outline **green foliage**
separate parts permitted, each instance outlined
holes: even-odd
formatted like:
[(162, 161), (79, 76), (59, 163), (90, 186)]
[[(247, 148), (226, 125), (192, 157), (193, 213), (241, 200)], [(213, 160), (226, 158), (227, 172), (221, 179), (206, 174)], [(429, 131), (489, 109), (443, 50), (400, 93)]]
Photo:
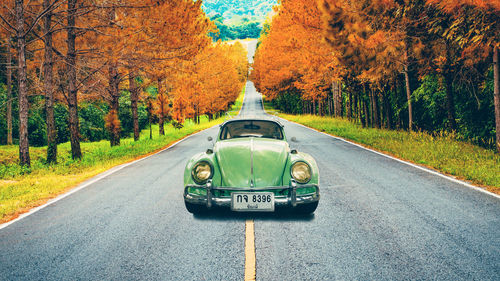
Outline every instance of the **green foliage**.
[[(6, 84), (0, 83), (0, 144), (6, 144), (7, 140), (7, 119), (6, 115), (7, 107), (7, 95), (6, 91), (7, 89)], [(12, 105), (12, 128), (13, 142), (15, 143), (17, 142), (19, 129), (18, 128), (18, 103), (16, 98), (17, 94), (13, 90), (12, 94), (13, 96)]]
[[(493, 75), (491, 69), (487, 75), (485, 84), (477, 90), (466, 85), (453, 85), (455, 94), (454, 96), (457, 125), (456, 137), (459, 139), (472, 141), (474, 143), (487, 147), (494, 148), (495, 130), (494, 132), (495, 122), (493, 114), (494, 110), (493, 97)], [(417, 128), (428, 132), (432, 134), (438, 134), (447, 128), (446, 92), (438, 75), (426, 75), (421, 80), (420, 87), (413, 92), (414, 108), (414, 121)]]
[(54, 107), (54, 113), (55, 121), (57, 132), (57, 143), (61, 143), (68, 142), (70, 139), (69, 125), (68, 121), (69, 115), (68, 110), (66, 106), (60, 103), (56, 103)]
[(460, 94), (456, 96), (457, 117), (458, 131), (461, 139), (471, 140), (475, 143), (486, 147), (495, 148), (495, 121), (494, 117), (493, 80), (493, 72), (491, 67), (487, 74), (486, 80), (482, 87), (478, 89), (470, 89), (469, 87), (463, 86), (458, 88)]
[(277, 98), (271, 101), (272, 106), (277, 109), (283, 112), (293, 114), (299, 114), (303, 113), (302, 110), (302, 102), (300, 94), (297, 89), (291, 89), (293, 90), (288, 90), (279, 94)]
[(29, 142), (31, 146), (45, 146), (47, 143), (47, 133), (45, 123), (45, 115), (40, 109), (32, 108), (29, 115), (28, 122)]
[(87, 102), (85, 103), (81, 103), (79, 111), (80, 132), (82, 141), (93, 142), (102, 140), (108, 138), (108, 133), (105, 128), (105, 124), (104, 117), (108, 111), (108, 107), (105, 103), (97, 102), (91, 103)]
[(266, 18), (268, 13), (272, 10), (272, 7), (278, 4), (276, 0), (240, 0), (236, 1), (230, 0), (204, 0), (202, 6), (206, 14), (210, 17), (216, 14), (220, 15), (226, 20), (230, 20), (234, 18), (242, 17), (246, 17), (251, 21), (263, 22)]
[(437, 131), (442, 130), (445, 128), (447, 120), (446, 103), (446, 92), (440, 84), (436, 75), (428, 75), (423, 78), (420, 87), (413, 92), (414, 106), (414, 121), (417, 128), (429, 131)]
[[(133, 118), (131, 110), (131, 106), (130, 95), (128, 92), (124, 92), (120, 98), (119, 103), (120, 103), (119, 112), (119, 117), (121, 124), (122, 129), (121, 134), (122, 137), (127, 137), (133, 135)], [(148, 124), (147, 111), (145, 106), (141, 104), (138, 104), (138, 116), (139, 130), (145, 129)]]

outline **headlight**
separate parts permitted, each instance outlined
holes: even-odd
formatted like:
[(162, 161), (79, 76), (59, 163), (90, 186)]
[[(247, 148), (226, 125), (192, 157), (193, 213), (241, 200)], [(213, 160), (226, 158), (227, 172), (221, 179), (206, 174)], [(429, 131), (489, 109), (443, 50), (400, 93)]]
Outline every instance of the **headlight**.
[(291, 174), (294, 179), (299, 183), (304, 184), (310, 181), (311, 177), (311, 170), (308, 164), (304, 162), (299, 161), (299, 162), (294, 163), (291, 168)]
[(191, 174), (194, 181), (198, 184), (202, 184), (206, 183), (206, 181), (212, 177), (213, 172), (212, 167), (209, 163), (205, 161), (201, 161), (196, 164), (195, 165), (192, 170)]

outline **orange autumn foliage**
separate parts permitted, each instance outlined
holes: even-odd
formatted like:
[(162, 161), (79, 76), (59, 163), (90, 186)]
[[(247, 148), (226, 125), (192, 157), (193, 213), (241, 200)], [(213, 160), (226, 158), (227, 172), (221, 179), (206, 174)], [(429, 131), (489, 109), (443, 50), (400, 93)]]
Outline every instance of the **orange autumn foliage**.
[(251, 78), (258, 90), (271, 99), (275, 99), (281, 92), (300, 90), (301, 98), (307, 100), (320, 100), (325, 99), (332, 82), (337, 81), (343, 72), (335, 56), (333, 48), (323, 39), (321, 13), (314, 0), (287, 1), (283, 0), (272, 20), (268, 34), (263, 35), (262, 41), (255, 56)]
[(246, 80), (246, 74), (248, 71), (248, 65), (246, 57), (246, 52), (240, 43), (236, 43), (232, 45), (224, 44), (219, 42), (205, 49), (191, 61), (187, 61), (182, 64), (183, 71), (172, 77), (172, 89), (173, 100), (172, 117), (179, 122), (183, 122), (187, 118), (196, 118), (204, 114), (212, 115), (228, 109), (231, 104), (236, 100)]

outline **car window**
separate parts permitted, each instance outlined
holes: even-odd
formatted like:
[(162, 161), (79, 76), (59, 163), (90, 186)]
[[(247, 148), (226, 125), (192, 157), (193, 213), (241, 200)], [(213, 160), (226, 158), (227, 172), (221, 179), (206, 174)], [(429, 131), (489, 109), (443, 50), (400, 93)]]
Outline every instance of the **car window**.
[(283, 138), (283, 134), (282, 129), (280, 125), (274, 122), (269, 121), (247, 120), (243, 120), (241, 121), (237, 121), (229, 122), (225, 124), (221, 131), (220, 139), (223, 140), (235, 138), (248, 137), (257, 137), (277, 139), (282, 140)]

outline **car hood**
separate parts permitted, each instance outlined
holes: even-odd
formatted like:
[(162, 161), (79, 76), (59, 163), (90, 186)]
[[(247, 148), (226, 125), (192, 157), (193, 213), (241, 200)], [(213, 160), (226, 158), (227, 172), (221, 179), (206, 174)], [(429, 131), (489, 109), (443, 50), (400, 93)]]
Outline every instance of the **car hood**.
[(255, 187), (278, 186), (282, 185), (282, 176), (288, 159), (289, 149), (288, 143), (285, 141), (271, 139), (257, 138), (249, 137), (251, 138), (225, 140), (217, 142), (214, 151), (216, 155), (222, 177), (222, 185), (233, 187)]

